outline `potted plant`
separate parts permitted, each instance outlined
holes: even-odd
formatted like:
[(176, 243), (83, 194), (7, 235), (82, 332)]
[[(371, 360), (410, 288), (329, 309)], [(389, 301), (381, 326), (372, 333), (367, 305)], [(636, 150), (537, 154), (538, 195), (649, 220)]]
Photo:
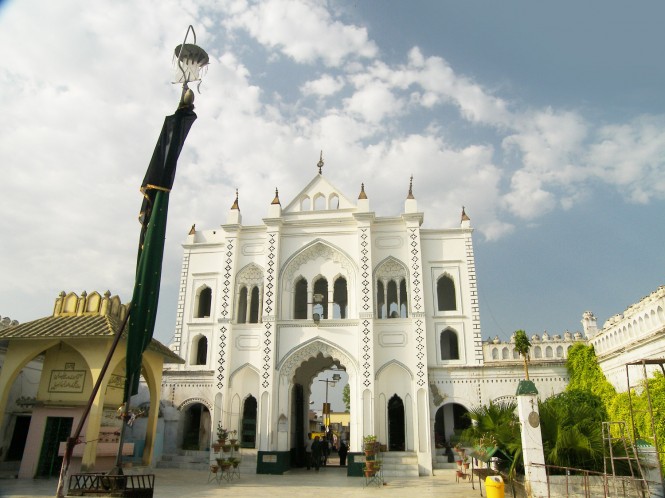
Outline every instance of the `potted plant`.
[(223, 428), (222, 423), (220, 422), (217, 427), (217, 435), (218, 443), (223, 444), (225, 443), (228, 437), (229, 433), (228, 429)]
[(364, 447), (364, 451), (366, 456), (370, 456), (375, 454), (376, 450), (377, 437), (374, 435), (368, 435), (363, 438)]
[(465, 470), (469, 468), (469, 458), (468, 456), (464, 456), (463, 459), (463, 466)]
[(233, 457), (228, 459), (229, 463), (230, 462), (234, 469), (238, 467), (240, 463), (240, 459), (238, 458)]
[(228, 436), (231, 444), (234, 445), (236, 445), (238, 441), (237, 437), (236, 439), (237, 434), (237, 430), (233, 430), (228, 432)]

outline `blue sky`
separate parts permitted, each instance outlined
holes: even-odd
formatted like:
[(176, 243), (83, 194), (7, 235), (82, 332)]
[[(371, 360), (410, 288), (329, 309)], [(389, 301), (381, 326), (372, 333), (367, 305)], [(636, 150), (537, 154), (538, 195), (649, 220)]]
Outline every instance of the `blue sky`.
[(171, 84), (171, 53), (191, 23), (212, 60), (196, 101), (198, 117), (182, 154), (171, 200), (157, 338), (168, 344), (173, 334), (182, 243), (192, 223), (205, 230), (223, 224), (238, 186), (244, 224), (259, 224), (278, 186), (283, 206), (313, 177), (320, 149), (324, 151), (324, 175), (353, 199), (363, 181), (373, 209), (380, 217), (400, 214), (411, 173), (414, 177), (414, 192), (428, 228), (456, 227), (464, 204), (474, 229), (483, 337), (507, 337), (516, 329), (553, 334), (579, 330), (582, 312), (593, 310), (600, 324), (664, 283), (665, 245), (665, 66), (663, 62), (665, 4), (661, 2), (393, 1), (179, 1), (105, 2), (24, 0), (1, 2), (0, 41), (5, 48), (0, 75), (0, 157), (3, 165), (0, 225), (3, 235), (0, 245), (0, 314), (23, 322), (49, 314), (59, 291), (108, 290), (127, 301), (131, 294), (138, 230), (139, 187), (163, 120), (176, 106), (179, 90)]

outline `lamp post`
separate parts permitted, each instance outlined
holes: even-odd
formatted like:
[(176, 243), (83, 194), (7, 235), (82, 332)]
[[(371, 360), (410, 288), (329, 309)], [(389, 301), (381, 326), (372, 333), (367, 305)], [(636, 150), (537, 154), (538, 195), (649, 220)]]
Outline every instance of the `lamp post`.
[(341, 375), (337, 373), (332, 375), (332, 379), (319, 379), (320, 382), (326, 382), (325, 401), (323, 407), (324, 424), (325, 426), (326, 438), (329, 439), (330, 412), (330, 407), (328, 401), (328, 388), (329, 384), (332, 384), (332, 387), (335, 387), (336, 383), (341, 380)]

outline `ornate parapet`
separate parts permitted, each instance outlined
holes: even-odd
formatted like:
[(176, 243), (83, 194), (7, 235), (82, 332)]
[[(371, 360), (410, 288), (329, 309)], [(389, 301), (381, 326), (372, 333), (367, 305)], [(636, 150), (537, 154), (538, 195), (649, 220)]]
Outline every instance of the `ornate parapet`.
[(657, 336), (665, 333), (665, 286), (660, 286), (653, 292), (636, 303), (630, 306), (621, 314), (616, 314), (608, 319), (590, 342), (593, 346), (598, 356), (608, 355), (623, 349), (627, 350), (637, 346), (641, 343), (652, 340)]
[(102, 297), (97, 291), (88, 294), (84, 290), (80, 296), (73, 292), (66, 294), (63, 290), (55, 300), (53, 315), (54, 317), (63, 316), (88, 316), (92, 315), (113, 316), (121, 320), (126, 316), (129, 304), (122, 304), (119, 296), (111, 296), (111, 292), (107, 290)]
[[(580, 332), (571, 333), (567, 331), (562, 335), (556, 335), (550, 336), (546, 331), (540, 336), (534, 333), (531, 337), (530, 363), (537, 363), (560, 362), (566, 360), (568, 355), (568, 350), (576, 343), (586, 341)], [(524, 361), (515, 348), (514, 337), (512, 335), (510, 341), (501, 341), (498, 336), (493, 339), (489, 339), (483, 343), (483, 354), (485, 363), (518, 363)]]

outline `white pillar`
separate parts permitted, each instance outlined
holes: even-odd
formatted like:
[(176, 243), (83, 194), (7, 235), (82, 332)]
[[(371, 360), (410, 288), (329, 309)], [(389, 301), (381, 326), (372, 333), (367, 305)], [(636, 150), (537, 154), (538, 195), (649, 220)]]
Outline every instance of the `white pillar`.
[(545, 464), (537, 397), (538, 392), (533, 381), (521, 380), (517, 390), (518, 413), (521, 426), (521, 433), (522, 451), (525, 470), (525, 484), (527, 495), (531, 498), (544, 498), (548, 496), (547, 476), (544, 464)]

